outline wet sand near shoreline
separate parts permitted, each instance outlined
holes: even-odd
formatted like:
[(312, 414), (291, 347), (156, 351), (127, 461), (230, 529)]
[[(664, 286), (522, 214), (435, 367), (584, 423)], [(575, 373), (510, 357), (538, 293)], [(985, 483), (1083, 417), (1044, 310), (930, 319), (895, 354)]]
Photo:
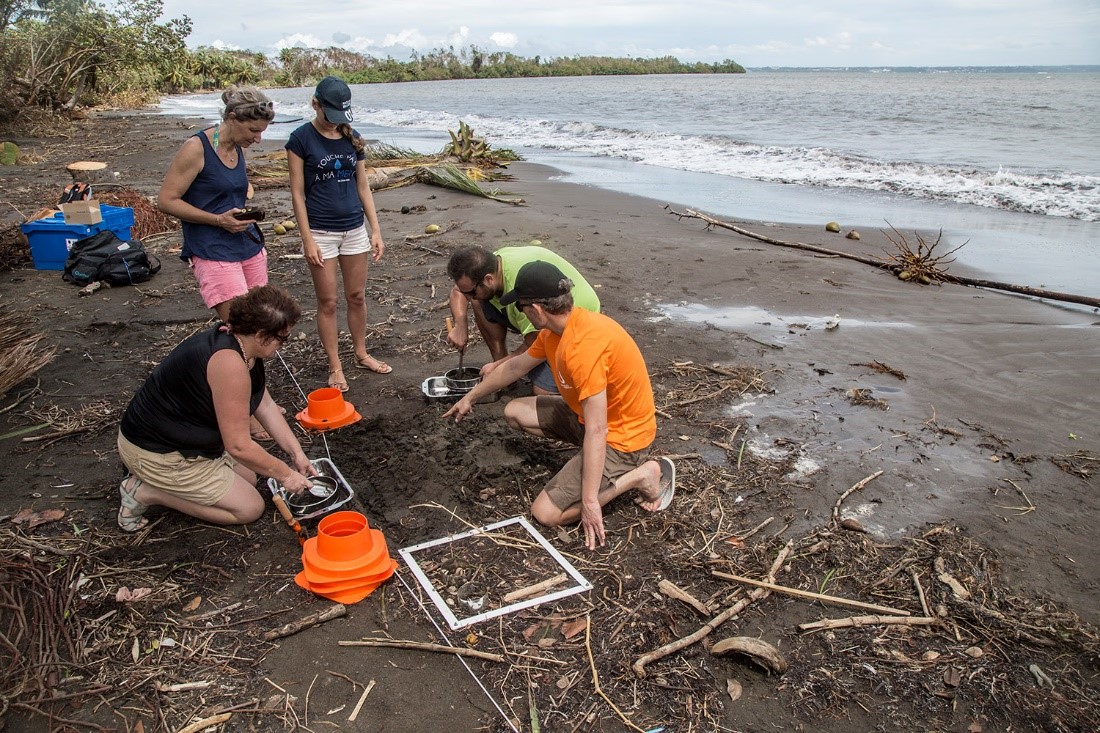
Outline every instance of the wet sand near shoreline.
[[(677, 558), (695, 526), (716, 537), (774, 516), (766, 534), (773, 543), (803, 536), (828, 523), (841, 495), (864, 478), (883, 472), (844, 502), (842, 516), (855, 520), (875, 547), (902, 540), (943, 522), (990, 550), (1012, 594), (1049, 599), (1093, 624), (1100, 623), (1100, 549), (1093, 540), (1100, 507), (1096, 461), (1100, 453), (1100, 315), (1020, 297), (958, 286), (920, 286), (852, 261), (772, 246), (671, 215), (660, 202), (554, 181), (550, 168), (520, 162), (500, 187), (527, 200), (521, 208), (421, 184), (375, 193), (388, 252), (367, 281), (371, 352), (395, 367), (387, 378), (351, 369), (349, 398), (366, 419), (327, 441), (346, 476), (354, 467), (364, 511), (396, 548), (462, 528), (460, 523), (421, 508), (433, 500), (473, 519), (494, 511), (520, 513), (546, 474), (539, 461), (557, 454), (511, 435), (498, 418), (504, 401), (477, 407), (477, 420), (461, 431), (438, 420), (443, 408), (421, 398), (421, 382), (454, 366), (457, 357), (440, 338), (447, 290), (445, 253), (468, 242), (493, 247), (539, 240), (572, 261), (598, 289), (606, 313), (622, 323), (638, 342), (653, 376), (659, 409), (657, 452), (679, 455), (681, 488), (673, 514), (644, 516), (626, 501), (605, 513), (612, 546), (591, 560), (615, 565), (629, 543), (645, 536), (647, 554)], [(191, 277), (173, 252), (179, 232), (147, 243), (165, 267), (150, 283), (82, 297), (56, 273), (20, 268), (0, 274), (0, 307), (25, 314), (60, 352), (38, 375), (41, 391), (0, 423), (4, 433), (28, 425), (27, 408), (108, 399), (119, 410), (157, 359), (208, 318)], [(263, 654), (264, 676), (304, 697), (312, 674), (355, 664), (362, 682), (377, 674), (381, 684), (370, 700), (390, 715), (388, 730), (417, 730), (419, 701), (439, 695), (433, 715), (449, 715), (459, 731), (496, 716), (457, 664), (409, 656), (395, 665), (384, 650), (317, 652), (340, 640), (385, 630), (397, 639), (428, 632), (422, 618), (394, 606), (406, 593), (394, 583), (382, 601), (376, 595), (348, 611), (354, 623), (293, 636)], [(0, 228), (50, 203), (68, 180), (63, 164), (86, 157), (108, 160), (124, 184), (155, 195), (168, 161), (194, 123), (146, 115), (87, 120), (65, 137), (17, 141), (42, 162), (0, 171), (5, 207)], [(0, 518), (58, 503), (111, 536), (117, 501), (113, 425), (48, 446), (12, 440), (1, 441)], [(193, 548), (231, 543), (230, 580), (219, 592), (225, 604), (273, 592), (267, 603), (304, 611), (311, 600), (280, 576), (295, 570), (297, 546), (282, 526), (264, 520), (244, 530), (197, 529), (193, 520), (168, 515), (149, 540), (120, 554), (135, 566), (154, 558), (179, 563), (164, 537), (206, 532)], [(296, 236), (269, 237), (272, 278), (303, 301), (302, 341), (285, 350), (293, 382), (276, 361), (269, 369), (276, 398), (293, 411), (301, 408), (294, 381), (307, 390), (324, 385), (326, 365), (316, 352), (314, 295)], [(882, 231), (863, 231), (858, 243), (820, 228), (736, 220), (732, 223), (767, 236), (878, 256), (891, 246)], [(766, 681), (756, 681), (756, 696), (721, 720), (750, 730), (799, 725)], [(743, 368), (762, 375), (746, 389), (680, 391), (683, 372)], [(780, 491), (764, 490), (738, 471), (752, 461), (781, 463)], [(256, 201), (276, 219), (291, 216), (286, 187), (258, 187)], [(870, 729), (878, 718), (853, 710), (820, 723), (820, 730)], [(740, 625), (751, 635), (798, 614), (787, 606), (747, 617)], [(314, 692), (315, 705), (336, 708), (351, 686), (331, 678)], [(644, 644), (689, 632), (701, 622), (697, 617), (656, 629)], [(730, 474), (720, 506), (705, 505), (713, 487), (703, 480), (718, 469)], [(596, 625), (613, 579), (589, 598)], [(443, 226), (443, 236), (406, 241), (432, 223)], [(738, 515), (714, 531), (709, 525), (719, 508)], [(252, 582), (263, 573), (281, 577), (258, 595)], [(485, 358), (483, 345), (473, 346), (466, 363)], [(585, 550), (549, 530), (575, 556)], [(610, 713), (599, 730), (623, 729)], [(641, 599), (620, 596), (628, 611)]]

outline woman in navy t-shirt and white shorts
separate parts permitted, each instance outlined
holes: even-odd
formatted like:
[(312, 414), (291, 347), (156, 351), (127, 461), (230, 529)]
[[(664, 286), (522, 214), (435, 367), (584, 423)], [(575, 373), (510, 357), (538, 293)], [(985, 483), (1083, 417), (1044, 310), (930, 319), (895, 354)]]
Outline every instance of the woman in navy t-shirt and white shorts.
[(318, 309), (318, 331), (329, 362), (328, 385), (345, 392), (348, 388), (339, 353), (336, 310), (338, 298), (337, 269), (341, 273), (347, 307), (347, 320), (357, 367), (381, 374), (391, 373), (392, 367), (367, 353), (365, 287), (370, 257), (379, 262), (385, 249), (366, 172), (363, 139), (352, 128), (351, 93), (347, 83), (331, 75), (318, 83), (311, 103), (316, 117), (294, 131), (286, 144), (293, 208), (303, 242), (303, 251), (315, 286)]

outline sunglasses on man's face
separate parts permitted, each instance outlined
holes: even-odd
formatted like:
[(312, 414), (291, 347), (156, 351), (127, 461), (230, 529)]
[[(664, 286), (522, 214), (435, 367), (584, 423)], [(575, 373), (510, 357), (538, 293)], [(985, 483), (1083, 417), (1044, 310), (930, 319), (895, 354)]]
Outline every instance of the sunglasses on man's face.
[(463, 290), (459, 288), (459, 293), (466, 297), (475, 297), (477, 292), (478, 287), (480, 287), (482, 281), (480, 280), (475, 283), (471, 289), (467, 290)]

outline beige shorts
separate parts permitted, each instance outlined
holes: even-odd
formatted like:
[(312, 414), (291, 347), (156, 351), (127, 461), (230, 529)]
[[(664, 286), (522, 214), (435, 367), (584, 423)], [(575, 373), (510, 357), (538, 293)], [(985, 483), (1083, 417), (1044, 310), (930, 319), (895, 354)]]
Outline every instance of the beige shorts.
[(132, 475), (156, 489), (202, 506), (213, 506), (228, 493), (237, 477), (234, 468), (238, 462), (226, 453), (216, 459), (202, 457), (186, 458), (178, 452), (164, 454), (148, 451), (135, 445), (119, 432), (117, 445), (120, 458)]
[[(540, 428), (544, 435), (579, 446), (583, 444), (584, 428), (577, 416), (561, 397), (552, 395), (536, 397), (536, 410)], [(546, 485), (543, 490), (558, 509), (564, 511), (582, 499), (583, 454), (579, 453), (570, 459)], [(601, 492), (611, 487), (617, 478), (633, 470), (649, 459), (649, 449), (628, 453), (606, 446)]]
[(311, 229), (311, 234), (321, 253), (323, 260), (333, 259), (339, 256), (357, 255), (371, 252), (372, 248), (370, 238), (364, 225), (354, 229), (342, 232), (337, 232)]

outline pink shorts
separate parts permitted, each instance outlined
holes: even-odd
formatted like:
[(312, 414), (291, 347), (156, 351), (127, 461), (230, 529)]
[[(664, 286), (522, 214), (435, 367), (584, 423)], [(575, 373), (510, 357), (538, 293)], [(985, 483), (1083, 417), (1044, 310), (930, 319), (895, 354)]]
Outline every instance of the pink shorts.
[(199, 285), (201, 297), (208, 308), (212, 308), (237, 296), (245, 293), (252, 288), (268, 284), (267, 258), (266, 247), (252, 258), (238, 262), (229, 262), (203, 259), (195, 256), (191, 257), (191, 266), (195, 277)]

